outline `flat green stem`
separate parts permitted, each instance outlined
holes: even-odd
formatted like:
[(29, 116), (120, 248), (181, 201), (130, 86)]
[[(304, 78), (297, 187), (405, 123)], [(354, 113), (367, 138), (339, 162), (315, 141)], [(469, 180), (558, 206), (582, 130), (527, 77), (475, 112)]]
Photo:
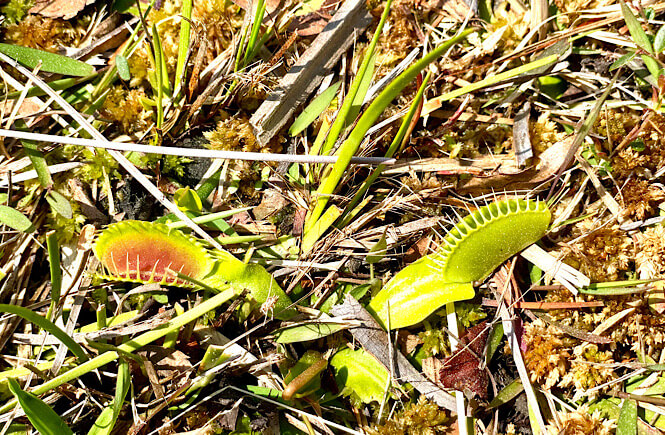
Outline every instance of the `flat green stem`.
[(374, 52), (384, 25), (389, 15), (392, 0), (388, 0), (385, 5), (380, 21), (361, 64), (355, 77), (330, 129), (322, 150), (322, 154), (328, 154), (337, 140), (343, 129), (346, 125), (348, 115), (351, 110), (357, 94), (367, 70), (370, 66), (370, 62), (374, 60)]
[[(191, 220), (197, 224), (203, 224), (215, 221), (219, 219), (223, 219), (234, 215), (238, 213), (252, 209), (254, 207), (246, 207), (213, 213), (191, 218), (193, 219)], [(183, 228), (188, 225), (182, 221), (167, 222), (166, 225), (173, 229)]]
[(365, 111), (358, 121), (355, 127), (340, 148), (339, 156), (329, 175), (322, 183), (317, 192), (317, 204), (309, 216), (307, 229), (312, 227), (319, 219), (329, 201), (329, 197), (334, 191), (346, 170), (353, 156), (357, 151), (367, 132), (384, 110), (415, 77), (418, 73), (443, 54), (452, 46), (466, 38), (473, 30), (469, 29), (452, 38), (429, 53), (405, 71), (386, 87), (376, 98)]
[(306, 253), (310, 251), (316, 242), (340, 216), (342, 212), (337, 206), (331, 206), (316, 223), (313, 227), (306, 231), (303, 237), (301, 247), (302, 252)]
[[(391, 158), (399, 148), (408, 130), (412, 120), (416, 113), (421, 102), (431, 74), (428, 72), (423, 81), (412, 103), (408, 112), (404, 118), (400, 127), (389, 148), (385, 153), (385, 157)], [(380, 175), (387, 165), (379, 165), (374, 170), (370, 176), (366, 179), (360, 189), (357, 191), (352, 200), (346, 207), (343, 216), (344, 217), (351, 211), (352, 211), (361, 200), (369, 188)]]

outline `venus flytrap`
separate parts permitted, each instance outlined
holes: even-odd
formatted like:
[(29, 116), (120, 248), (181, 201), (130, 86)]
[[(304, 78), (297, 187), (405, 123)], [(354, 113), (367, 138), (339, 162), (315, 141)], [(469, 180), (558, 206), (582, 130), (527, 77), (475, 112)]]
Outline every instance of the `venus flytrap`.
[(551, 214), (545, 203), (531, 200), (511, 199), (497, 201), (476, 210), (456, 224), (444, 239), (441, 248), (433, 254), (423, 257), (396, 274), (371, 301), (367, 308), (385, 328), (390, 323), (390, 329), (406, 327), (420, 322), (446, 304), (475, 297), (473, 282), (485, 279), (497, 267), (509, 258), (540, 239), (546, 232), (550, 222)]
[[(271, 307), (277, 319), (286, 320), (297, 313), (291, 306), (291, 301), (268, 271), (258, 264), (247, 264), (225, 251), (208, 249), (199, 241), (165, 224), (137, 221), (123, 221), (109, 226), (99, 237), (93, 249), (96, 255), (106, 270), (109, 278), (118, 280), (145, 283), (157, 283), (176, 286), (191, 287), (193, 282), (200, 282), (204, 285), (215, 289), (224, 288), (229, 285), (239, 291), (247, 289), (254, 300), (262, 304), (272, 300)], [(191, 281), (183, 279), (183, 275), (189, 277)]]

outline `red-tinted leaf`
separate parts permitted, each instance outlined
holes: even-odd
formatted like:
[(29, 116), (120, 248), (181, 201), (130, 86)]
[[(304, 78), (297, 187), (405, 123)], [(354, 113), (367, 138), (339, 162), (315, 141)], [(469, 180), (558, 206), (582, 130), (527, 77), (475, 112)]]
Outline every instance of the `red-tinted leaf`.
[(488, 384), (489, 380), (486, 371), (479, 368), (481, 362), (484, 354), (485, 345), (489, 335), (489, 328), (486, 321), (467, 330), (467, 333), (460, 339), (457, 351), (452, 355), (444, 360), (442, 368), (440, 372), (440, 381), (444, 387), (461, 391), (468, 390), (482, 399), (487, 400), (488, 396)]

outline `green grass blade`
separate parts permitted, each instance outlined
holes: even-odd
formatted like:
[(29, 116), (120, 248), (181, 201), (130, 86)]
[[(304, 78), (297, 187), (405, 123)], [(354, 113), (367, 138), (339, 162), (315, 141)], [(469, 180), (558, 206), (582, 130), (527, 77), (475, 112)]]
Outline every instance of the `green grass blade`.
[(180, 30), (178, 52), (178, 56), (175, 75), (174, 90), (180, 89), (185, 67), (185, 62), (187, 58), (189, 48), (191, 28), (191, 24), (190, 22), (192, 14), (192, 0), (184, 0), (182, 5), (181, 12), (182, 18), (180, 22)]
[[(184, 326), (223, 304), (232, 298), (237, 293), (232, 289), (227, 289), (210, 298), (181, 315), (174, 318), (165, 324), (159, 327), (147, 332), (119, 346), (118, 349), (123, 352), (133, 352), (140, 348), (161, 338), (167, 334)], [(35, 388), (32, 393), (39, 395), (101, 367), (115, 360), (119, 357), (119, 353), (115, 351), (107, 351), (54, 378)], [(12, 401), (0, 407), (0, 413), (4, 413), (11, 409), (16, 405), (16, 401)]]
[(259, 34), (262, 23), (265, 13), (267, 4), (266, 4), (265, 0), (259, 0), (256, 11), (252, 24), (250, 36), (246, 46), (245, 53), (243, 57), (243, 67), (247, 66), (251, 59), (250, 55), (254, 52), (257, 47), (257, 44), (259, 40)]
[(52, 321), (53, 319), (53, 314), (61, 296), (62, 276), (60, 257), (60, 248), (56, 231), (52, 231), (47, 234), (47, 246), (49, 261), (51, 281), (51, 301), (46, 318)]
[[(425, 77), (410, 107), (408, 112), (403, 119), (399, 129), (391, 144), (385, 154), (385, 157), (392, 157), (400, 147), (404, 139), (415, 114), (423, 98), (425, 90), (431, 74), (429, 72)], [(364, 181), (360, 189), (357, 191), (352, 200), (345, 208), (344, 216), (354, 209), (362, 199), (369, 188), (380, 175), (386, 166), (384, 165), (379, 165), (374, 170), (370, 176)]]
[(341, 81), (339, 81), (329, 87), (315, 98), (310, 103), (296, 119), (289, 129), (289, 136), (295, 136), (304, 130), (330, 105), (341, 85)]
[[(154, 50), (154, 55), (156, 75), (157, 91), (156, 103), (157, 113), (156, 126), (158, 130), (162, 127), (164, 121), (163, 104), (164, 84), (165, 86), (164, 75), (166, 71), (164, 67), (165, 63), (164, 54), (156, 25), (153, 23), (152, 31)], [(166, 81), (168, 83), (168, 76)]]
[(339, 217), (342, 212), (337, 206), (331, 206), (311, 228), (307, 231), (305, 233), (302, 240), (301, 249), (304, 254), (310, 251), (316, 242)]
[(360, 79), (360, 83), (357, 91), (354, 97), (348, 114), (346, 118), (346, 126), (351, 125), (358, 115), (359, 114), (368, 91), (372, 83), (372, 79), (374, 75), (375, 65), (377, 53), (373, 52), (367, 68)]
[(26, 47), (0, 43), (0, 52), (12, 58), (28, 68), (33, 69), (41, 62), (40, 71), (72, 76), (88, 76), (94, 73), (94, 68), (90, 65), (80, 61), (63, 56), (31, 48)]
[(114, 427), (121, 410), (130, 386), (131, 380), (128, 361), (121, 361), (118, 368), (118, 373), (116, 383), (115, 395), (112, 404), (104, 409), (95, 422), (93, 426), (88, 433), (88, 435), (109, 435)]
[(306, 223), (306, 231), (317, 222), (329, 200), (329, 196), (333, 193), (347, 168), (352, 158), (364, 138), (366, 133), (383, 111), (394, 99), (416, 76), (422, 70), (444, 53), (452, 46), (466, 38), (474, 30), (467, 30), (437, 47), (401, 74), (383, 90), (365, 111), (358, 121), (355, 127), (340, 148), (337, 161), (330, 172), (317, 191), (317, 202)]
[[(69, 77), (51, 81), (47, 83), (53, 90), (64, 90), (92, 79), (96, 77), (99, 73), (94, 73), (85, 77)], [(34, 86), (29, 88), (26, 94), (26, 98), (46, 95), (46, 93), (37, 86)], [(15, 91), (5, 94), (7, 95), (0, 95), (0, 99), (4, 100), (6, 98), (11, 100), (18, 98), (22, 91)]]
[(87, 361), (88, 357), (81, 346), (71, 338), (68, 334), (46, 318), (38, 314), (27, 308), (15, 305), (4, 304), (0, 304), (0, 312), (14, 314), (36, 325), (47, 332), (51, 334), (64, 344), (80, 361)]
[(373, 38), (368, 47), (362, 62), (345, 98), (343, 103), (338, 112), (335, 120), (331, 126), (323, 146), (321, 154), (328, 154), (338, 139), (345, 126), (348, 117), (364, 76), (369, 67), (370, 62), (374, 60), (374, 52), (383, 27), (389, 14), (392, 0), (387, 0), (380, 21), (374, 34)]
[(487, 78), (480, 81), (441, 95), (433, 99), (428, 101), (428, 104), (439, 104), (480, 89), (485, 87), (492, 86), (502, 81), (507, 80), (528, 72), (553, 63), (558, 59), (559, 55), (551, 55), (536, 60), (521, 66)]
[(29, 393), (21, 389), (19, 385), (15, 379), (9, 377), (8, 382), (9, 388), (18, 401), (29, 420), (36, 430), (42, 435), (64, 435), (73, 434), (73, 432), (61, 418), (53, 409), (40, 399)]
[[(214, 223), (216, 221), (221, 220), (239, 213), (250, 210), (254, 207), (241, 207), (243, 208), (238, 208), (219, 212), (211, 213), (195, 217), (192, 218), (192, 221), (198, 224)], [(183, 221), (178, 220), (171, 222), (165, 222), (170, 228), (175, 229), (187, 227)], [(168, 216), (174, 219), (178, 218), (174, 216)]]
[(652, 54), (654, 53), (651, 41), (635, 16), (623, 0), (620, 0), (622, 13), (626, 24), (634, 42), (643, 49)]

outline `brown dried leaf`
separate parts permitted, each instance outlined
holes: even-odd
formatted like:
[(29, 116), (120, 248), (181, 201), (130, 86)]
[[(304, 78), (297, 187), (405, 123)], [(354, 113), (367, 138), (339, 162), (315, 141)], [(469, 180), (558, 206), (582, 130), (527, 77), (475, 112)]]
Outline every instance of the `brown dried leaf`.
[(465, 1), (461, 0), (421, 0), (421, 6), (424, 10), (433, 11), (440, 11), (444, 17), (451, 19), (456, 22), (463, 22), (466, 18), (469, 12), (469, 7)]
[(34, 5), (28, 12), (32, 14), (38, 14), (50, 18), (61, 18), (67, 20), (73, 18), (87, 6), (93, 4), (96, 0), (36, 0)]
[[(153, 364), (156, 373), (160, 380), (172, 378), (183, 374), (192, 370), (192, 366), (187, 355), (177, 349), (164, 348), (160, 346), (145, 346), (142, 350), (137, 353), (148, 360)], [(178, 381), (182, 384), (187, 380), (185, 375)]]
[(565, 162), (566, 156), (573, 142), (573, 137), (571, 136), (554, 144), (539, 156), (537, 159), (540, 163), (521, 172), (517, 167), (515, 162), (507, 160), (502, 161), (502, 165), (497, 170), (496, 174), (485, 178), (479, 177), (475, 177), (471, 178), (462, 185), (458, 187), (458, 192), (463, 194), (481, 191), (482, 192), (492, 190), (516, 190), (535, 187), (534, 186), (544, 182), (556, 174), (559, 169)]
[(288, 205), (287, 199), (275, 189), (267, 189), (264, 193), (260, 204), (253, 209), (252, 211), (256, 220), (262, 220), (280, 211)]
[(431, 235), (427, 235), (421, 238), (408, 249), (403, 258), (404, 264), (409, 264), (417, 260), (423, 256), (427, 254), (428, 251), (431, 244), (432, 239)]
[[(33, 115), (41, 111), (42, 105), (37, 98), (31, 97), (23, 100), (17, 112), (16, 117), (23, 117)], [(0, 113), (2, 113), (8, 117), (14, 108), (15, 100), (8, 100), (0, 102)]]

